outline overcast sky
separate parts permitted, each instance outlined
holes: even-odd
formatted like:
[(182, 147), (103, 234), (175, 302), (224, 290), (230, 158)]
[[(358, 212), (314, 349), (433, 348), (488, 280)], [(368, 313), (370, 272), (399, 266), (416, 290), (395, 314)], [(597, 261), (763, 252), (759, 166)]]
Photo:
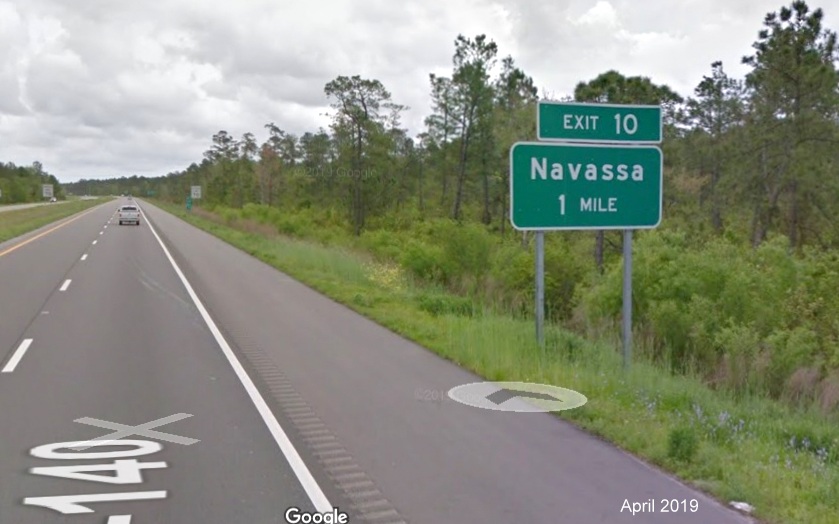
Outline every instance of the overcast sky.
[[(710, 63), (721, 59), (731, 75), (744, 76), (740, 58), (750, 53), (765, 14), (790, 3), (773, 0), (343, 0), (156, 0), (0, 0), (0, 160), (27, 166), (37, 159), (62, 182), (127, 175), (160, 176), (199, 160), (220, 128), (238, 137), (250, 130), (262, 142), (267, 122), (297, 134), (327, 126), (324, 84), (338, 75), (360, 75), (381, 80), (397, 102), (411, 107), (402, 121), (415, 135), (429, 110), (429, 73), (450, 74), (455, 36), (485, 34), (498, 44), (500, 57), (510, 54), (541, 89), (556, 97), (572, 93), (575, 85), (613, 68), (626, 75), (645, 75), (687, 96), (710, 69)], [(826, 26), (836, 30), (839, 5), (824, 0), (809, 7), (824, 7)]]

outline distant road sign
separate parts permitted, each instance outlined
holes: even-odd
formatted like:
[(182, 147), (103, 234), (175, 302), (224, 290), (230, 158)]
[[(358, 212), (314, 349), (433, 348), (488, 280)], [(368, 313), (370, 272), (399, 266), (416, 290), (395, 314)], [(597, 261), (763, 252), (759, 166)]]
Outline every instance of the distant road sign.
[(196, 199), (201, 199), (201, 186), (191, 186), (191, 198)]
[(53, 197), (53, 185), (51, 184), (43, 184), (42, 187), (42, 196), (45, 198), (49, 198)]
[(558, 140), (568, 142), (625, 142), (655, 144), (662, 142), (662, 122), (660, 106), (599, 104), (591, 103), (559, 102), (545, 101), (539, 100), (537, 110), (537, 136), (539, 140)]
[(663, 156), (661, 150), (655, 146), (588, 145), (554, 143), (520, 142), (513, 145), (510, 152), (511, 221), (514, 228), (522, 230), (641, 229), (656, 228), (661, 220), (663, 175)]

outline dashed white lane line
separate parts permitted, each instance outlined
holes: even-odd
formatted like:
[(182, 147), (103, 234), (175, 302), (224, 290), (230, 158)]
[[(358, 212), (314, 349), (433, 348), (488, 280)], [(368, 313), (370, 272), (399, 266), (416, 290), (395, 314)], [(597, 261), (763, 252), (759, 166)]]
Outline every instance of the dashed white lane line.
[(114, 515), (110, 516), (106, 524), (130, 524), (132, 515)]
[(92, 243), (94, 246), (97, 242), (97, 240), (94, 240)]
[(104, 233), (104, 231), (100, 231), (100, 233), (98, 234), (103, 235)]
[(317, 511), (323, 513), (330, 513), (334, 508), (274, 415), (263, 397), (247, 373), (176, 262), (141, 208), (141, 215), (158, 242), (168, 260), (172, 266), (226, 358), (233, 369), (270, 432)]
[(87, 259), (88, 255), (89, 254), (83, 254), (81, 258), (81, 261), (83, 261)]
[(65, 226), (98, 209), (98, 207), (86, 211), (52, 228), (13, 246), (3, 251), (0, 251), (0, 257), (8, 254), (26, 245), (55, 231), (60, 228)]
[(30, 346), (34, 339), (24, 339), (19, 346), (6, 365), (2, 370), (2, 373), (9, 373), (13, 372), (20, 361)]
[(60, 289), (60, 291), (66, 291), (71, 283), (71, 279), (67, 279), (62, 285)]

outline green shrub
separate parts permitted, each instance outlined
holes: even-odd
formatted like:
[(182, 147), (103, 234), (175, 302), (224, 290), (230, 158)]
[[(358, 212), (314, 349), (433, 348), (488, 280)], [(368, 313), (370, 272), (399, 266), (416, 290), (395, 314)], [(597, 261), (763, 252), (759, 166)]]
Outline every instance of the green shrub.
[(371, 307), (374, 305), (374, 301), (366, 295), (362, 293), (356, 293), (352, 299), (353, 304), (363, 307)]
[(448, 265), (442, 248), (438, 246), (432, 246), (420, 241), (412, 240), (407, 243), (400, 261), (402, 267), (410, 274), (414, 277), (427, 282), (443, 284), (447, 283), (448, 277)]
[[(646, 349), (652, 357), (666, 362), (674, 370), (685, 371), (693, 367), (704, 374), (714, 373), (722, 355), (726, 356), (731, 386), (741, 390), (777, 392), (788, 375), (805, 359), (819, 357), (839, 363), (839, 307), (839, 273), (836, 269), (836, 259), (810, 252), (802, 259), (796, 259), (789, 251), (784, 237), (774, 236), (754, 250), (723, 237), (710, 240), (700, 246), (690, 246), (684, 233), (671, 231), (654, 231), (638, 236), (635, 248), (633, 274), (633, 323), (651, 334), (652, 342)], [(605, 275), (589, 288), (579, 290), (581, 311), (590, 321), (612, 323), (618, 320), (622, 307), (622, 263), (618, 261), (608, 266)], [(755, 369), (757, 353), (767, 347), (770, 355), (760, 355), (763, 360), (772, 362), (771, 377), (762, 377), (764, 368)], [(801, 327), (793, 338), (796, 348), (791, 347), (781, 330)]]
[(372, 231), (364, 231), (358, 240), (360, 245), (380, 260), (385, 261), (399, 261), (404, 250), (400, 237), (397, 233), (384, 230), (374, 230)]
[(217, 211), (227, 225), (230, 225), (237, 220), (240, 216), (238, 210), (230, 208), (218, 208)]
[(475, 306), (474, 302), (468, 298), (449, 295), (426, 294), (422, 294), (417, 297), (418, 306), (423, 310), (435, 316), (448, 315), (465, 316), (470, 317), (479, 315), (479, 311)]
[[(585, 272), (584, 264), (572, 255), (566, 242), (559, 240), (545, 244), (545, 302), (546, 314), (557, 320), (564, 320), (569, 318), (577, 301), (577, 286), (584, 280)], [(505, 295), (511, 298), (514, 304), (526, 304), (523, 309), (531, 312), (535, 290), (535, 255), (532, 248), (526, 250), (518, 246), (508, 246), (496, 250), (493, 256), (491, 275), (500, 284)]]
[(479, 224), (459, 224), (447, 220), (437, 222), (433, 232), (434, 243), (442, 247), (443, 255), (448, 262), (450, 271), (449, 278), (458, 278), (469, 276), (480, 278), (484, 276), (488, 270), (493, 239), (483, 226)]
[(699, 440), (694, 429), (690, 427), (679, 427), (671, 430), (669, 434), (668, 443), (668, 449), (667, 453), (670, 458), (678, 461), (687, 463), (692, 462), (698, 452), (699, 444)]
[(767, 345), (770, 349), (772, 357), (766, 377), (768, 393), (777, 399), (783, 394), (786, 381), (797, 369), (813, 362), (819, 350), (819, 342), (814, 331), (805, 327), (796, 327), (790, 330), (781, 328), (772, 333), (766, 340)]
[(760, 336), (753, 327), (740, 324), (732, 324), (721, 329), (714, 338), (714, 343), (721, 353), (728, 355), (729, 368), (728, 377), (728, 386), (737, 393), (746, 392), (756, 392), (765, 391), (762, 374), (755, 369), (757, 355), (761, 340)]

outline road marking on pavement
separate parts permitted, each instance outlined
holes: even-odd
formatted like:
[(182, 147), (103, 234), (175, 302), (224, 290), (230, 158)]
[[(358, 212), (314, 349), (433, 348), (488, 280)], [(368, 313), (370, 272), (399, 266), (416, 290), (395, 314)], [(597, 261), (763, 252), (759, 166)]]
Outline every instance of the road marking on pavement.
[(97, 209), (95, 208), (83, 213), (37, 235), (22, 242), (3, 251), (0, 251), (0, 257), (12, 252), (54, 231), (61, 228), (74, 221), (79, 219), (87, 214), (92, 212)]
[[(394, 508), (383, 494), (377, 489), (370, 478), (359, 478), (358, 485), (347, 485), (348, 480), (341, 476), (343, 485), (337, 485), (336, 477), (352, 472), (359, 473), (364, 471), (353, 459), (349, 452), (343, 448), (338, 440), (314, 441), (311, 435), (303, 435), (306, 429), (318, 424), (325, 429), (326, 425), (317, 417), (311, 407), (299, 405), (303, 398), (271, 359), (254, 343), (245, 334), (238, 331), (235, 325), (227, 326), (233, 340), (237, 341), (246, 358), (255, 366), (256, 372), (262, 376), (272, 395), (281, 405), (285, 415), (291, 420), (293, 426), (304, 438), (308, 447), (321, 465), (328, 476), (343, 492), (352, 507), (375, 503), (375, 507), (388, 510), (385, 520), (375, 520), (380, 524), (407, 524), (404, 520), (393, 514)], [(296, 400), (296, 407), (288, 407), (288, 403)], [(373, 522), (369, 518), (363, 520)], [(360, 512), (364, 510), (359, 507)]]
[(87, 254), (83, 254), (81, 258), (82, 261), (86, 260), (88, 256)]
[(71, 282), (71, 279), (67, 279), (63, 284), (60, 289), (60, 291), (66, 291), (68, 288)]
[(34, 339), (24, 339), (21, 343), (6, 365), (2, 370), (3, 373), (9, 373), (13, 372), (20, 361), (30, 346)]
[(86, 495), (53, 496), (45, 497), (28, 497), (24, 499), (23, 504), (30, 505), (48, 507), (66, 515), (69, 514), (75, 514), (94, 513), (94, 510), (80, 505), (80, 502), (104, 502), (166, 499), (167, 491), (148, 491), (146, 492), (135, 492), (109, 493)]
[(150, 230), (155, 237), (212, 334), (255, 406), (283, 454), (318, 512), (328, 513), (333, 511), (333, 507), (285, 432), (282, 428), (261, 394), (233, 352), (226, 340), (200, 300), (187, 279), (141, 208), (141, 215), (148, 225)]
[[(73, 421), (80, 423), (108, 429), (117, 429), (118, 431), (87, 441), (91, 443), (100, 441), (113, 442), (128, 436), (138, 435), (174, 443), (185, 445), (191, 445), (201, 441), (200, 440), (154, 431), (150, 428), (158, 427), (173, 422), (187, 418), (192, 417), (192, 414), (180, 413), (135, 426), (121, 424), (88, 417), (79, 418)], [(87, 449), (92, 446), (71, 448), (77, 451)]]
[(107, 524), (130, 524), (132, 515), (114, 515), (110, 516), (106, 523)]
[(576, 391), (551, 385), (525, 382), (477, 382), (461, 385), (450, 389), (447, 394), (449, 398), (468, 406), (491, 410), (513, 412), (552, 412), (573, 409), (583, 406), (587, 403), (587, 397)]
[(98, 234), (103, 235), (104, 231), (100, 231), (100, 233)]
[(97, 244), (98, 241), (96, 240), (95, 239), (92, 243), (93, 245)]

